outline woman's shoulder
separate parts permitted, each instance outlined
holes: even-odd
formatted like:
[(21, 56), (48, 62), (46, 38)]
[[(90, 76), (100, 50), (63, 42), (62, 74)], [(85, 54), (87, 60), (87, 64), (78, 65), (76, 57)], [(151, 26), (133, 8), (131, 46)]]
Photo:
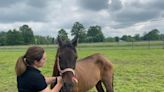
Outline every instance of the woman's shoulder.
[(31, 80), (31, 81), (34, 80), (44, 80), (44, 76), (42, 75), (40, 71), (32, 67), (27, 67), (26, 71), (21, 75), (17, 77), (18, 79)]
[(25, 86), (25, 88), (30, 89), (34, 89), (38, 91), (40, 91), (46, 88), (47, 86), (46, 82), (44, 77), (41, 73), (27, 70), (23, 73), (25, 74), (20, 75), (22, 76), (17, 77), (18, 83), (20, 86), (21, 89), (21, 86)]
[(26, 73), (25, 76), (26, 74), (29, 78), (36, 79), (44, 79), (44, 77), (40, 71), (40, 70), (33, 68), (27, 68), (27, 69), (25, 73)]

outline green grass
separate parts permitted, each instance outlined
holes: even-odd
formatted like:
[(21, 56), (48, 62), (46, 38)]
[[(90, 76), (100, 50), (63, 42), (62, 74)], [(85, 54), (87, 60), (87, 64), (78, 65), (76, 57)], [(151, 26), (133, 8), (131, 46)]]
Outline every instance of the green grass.
[[(120, 49), (122, 48), (116, 49), (110, 49), (110, 47), (102, 47), (97, 46), (93, 47), (88, 46), (83, 46), (79, 48), (78, 47), (78, 52), (79, 58), (81, 58), (85, 57), (94, 53), (101, 53), (111, 60), (114, 65), (114, 74), (115, 72), (114, 79), (114, 86), (115, 92), (164, 92), (164, 49), (139, 49), (141, 48), (133, 49)], [(19, 46), (11, 47), (11, 45), (9, 49), (9, 47), (4, 47), (7, 49), (1, 48), (0, 49), (0, 92), (17, 92), (15, 71), (14, 70), (16, 61), (18, 57), (24, 54), (28, 46), (18, 47)], [(46, 64), (41, 70), (43, 74), (47, 76), (51, 76), (52, 74), (52, 69), (54, 61), (56, 50), (56, 48), (52, 47), (42, 46), (46, 48), (47, 56), (47, 60)], [(88, 92), (96, 92), (94, 88)]]

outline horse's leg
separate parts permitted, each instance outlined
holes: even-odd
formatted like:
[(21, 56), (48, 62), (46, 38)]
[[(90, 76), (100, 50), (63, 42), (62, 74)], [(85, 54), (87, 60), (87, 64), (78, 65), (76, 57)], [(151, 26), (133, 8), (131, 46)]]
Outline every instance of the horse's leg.
[(111, 62), (102, 55), (100, 54), (97, 55), (98, 60), (97, 58), (97, 64), (101, 65), (100, 66), (101, 74), (101, 78), (103, 79), (101, 79), (104, 85), (105, 85), (106, 91), (107, 92), (114, 92), (113, 87), (113, 66)]
[(113, 85), (113, 76), (114, 78), (113, 72), (112, 74), (109, 70), (108, 73), (104, 74), (102, 81), (105, 86), (106, 90), (106, 92), (114, 92)]
[(101, 80), (96, 84), (96, 88), (98, 92), (104, 92), (101, 82)]

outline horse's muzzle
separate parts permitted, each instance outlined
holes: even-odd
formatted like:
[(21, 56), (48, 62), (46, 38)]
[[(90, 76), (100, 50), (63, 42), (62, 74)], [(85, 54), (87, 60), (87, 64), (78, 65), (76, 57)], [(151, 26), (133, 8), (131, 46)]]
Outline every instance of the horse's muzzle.
[(77, 78), (74, 76), (72, 77), (72, 81), (67, 82), (69, 81), (63, 83), (63, 88), (62, 86), (61, 92), (75, 92), (72, 90), (75, 90), (77, 88), (78, 82)]

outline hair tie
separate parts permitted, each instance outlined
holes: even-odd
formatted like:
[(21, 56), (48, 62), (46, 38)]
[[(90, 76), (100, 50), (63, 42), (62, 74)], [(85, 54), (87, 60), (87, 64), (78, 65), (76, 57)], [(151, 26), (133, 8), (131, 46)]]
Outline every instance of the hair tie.
[(25, 56), (23, 56), (23, 61), (26, 66), (28, 65), (27, 62), (27, 60)]
[(26, 58), (24, 58), (23, 59), (26, 63)]

